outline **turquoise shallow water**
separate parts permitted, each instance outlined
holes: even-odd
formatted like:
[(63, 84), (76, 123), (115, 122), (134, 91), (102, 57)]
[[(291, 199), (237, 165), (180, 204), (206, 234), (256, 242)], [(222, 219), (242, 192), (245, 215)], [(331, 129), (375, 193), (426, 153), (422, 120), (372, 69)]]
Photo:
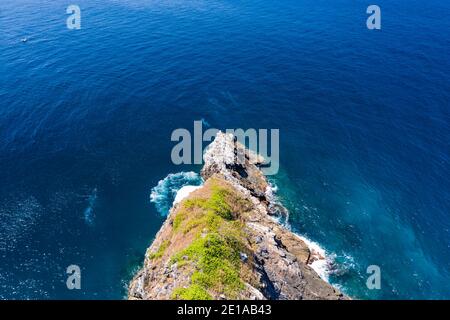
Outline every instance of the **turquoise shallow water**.
[[(270, 178), (276, 183), (281, 201), (290, 209), (290, 227), (322, 245), (338, 264), (329, 280), (356, 298), (450, 298), (450, 153), (450, 96), (449, 23), (450, 4), (442, 1), (377, 1), (382, 9), (382, 31), (369, 31), (365, 26), (367, 2), (359, 1), (218, 1), (141, 1), (137, 0), (77, 1), (82, 10), (82, 30), (72, 32), (65, 27), (67, 1), (3, 0), (0, 5), (0, 164), (0, 298), (120, 299), (124, 296), (126, 283), (143, 259), (144, 252), (164, 220), (162, 213), (170, 200), (159, 206), (150, 200), (151, 189), (171, 173), (199, 171), (200, 166), (175, 166), (170, 159), (172, 131), (177, 128), (193, 129), (193, 121), (202, 119), (215, 128), (280, 128), (280, 174)], [(82, 269), (82, 290), (67, 291), (65, 268), (77, 263)], [(379, 265), (382, 273), (382, 290), (368, 290), (365, 285), (367, 265)], [(161, 193), (170, 199), (176, 186), (199, 181), (180, 177), (173, 183), (162, 184)]]

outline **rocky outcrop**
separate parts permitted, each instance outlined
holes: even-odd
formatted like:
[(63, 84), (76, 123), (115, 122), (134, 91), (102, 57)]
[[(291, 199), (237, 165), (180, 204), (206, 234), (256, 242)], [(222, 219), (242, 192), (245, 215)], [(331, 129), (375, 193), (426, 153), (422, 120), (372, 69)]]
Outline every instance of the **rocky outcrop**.
[(325, 258), (310, 250), (303, 240), (279, 224), (273, 217), (280, 214), (285, 214), (285, 209), (274, 201), (270, 186), (258, 166), (263, 160), (257, 155), (247, 150), (230, 135), (219, 132), (204, 154), (204, 166), (201, 173), (205, 181), (204, 185), (173, 206), (166, 220), (146, 254), (144, 265), (131, 282), (129, 288), (129, 299), (348, 299), (342, 293), (320, 278), (310, 265), (314, 260)]

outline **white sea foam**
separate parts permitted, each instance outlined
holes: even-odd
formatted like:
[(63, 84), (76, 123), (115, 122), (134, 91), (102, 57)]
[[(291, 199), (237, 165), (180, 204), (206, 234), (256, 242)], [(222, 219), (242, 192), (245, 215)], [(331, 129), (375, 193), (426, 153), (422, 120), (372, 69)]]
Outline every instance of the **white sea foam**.
[[(315, 242), (302, 235), (297, 234), (293, 232), (295, 235), (305, 243), (311, 252), (311, 256), (309, 265), (324, 281), (329, 282), (329, 277), (331, 273), (331, 268), (334, 264), (334, 254), (328, 254), (325, 249)], [(276, 194), (278, 190), (278, 188), (274, 181), (270, 181), (269, 186), (266, 191), (266, 196), (268, 197), (269, 201), (276, 205), (279, 204), (282, 208), (282, 206)], [(273, 216), (274, 220), (281, 224), (283, 224), (286, 228), (291, 229), (289, 222), (289, 210), (284, 210), (277, 216)]]
[(199, 174), (192, 172), (179, 172), (177, 173), (172, 173), (167, 176), (163, 179), (159, 181), (157, 185), (151, 190), (150, 199), (151, 202), (154, 203), (157, 210), (161, 215), (167, 215), (175, 200), (177, 196), (178, 191), (182, 188), (186, 186), (197, 186), (202, 185), (203, 181)]
[(173, 204), (179, 203), (180, 202), (184, 199), (189, 196), (190, 193), (202, 187), (200, 186), (195, 186), (187, 185), (189, 186), (184, 186), (180, 189), (179, 189), (173, 202)]
[(329, 266), (333, 263), (332, 259), (332, 255), (328, 255), (325, 250), (325, 249), (321, 247), (318, 243), (311, 240), (303, 236), (295, 234), (300, 238), (308, 247), (311, 253), (311, 258), (309, 259), (313, 261), (309, 264), (312, 269), (325, 281), (329, 282), (330, 269)]

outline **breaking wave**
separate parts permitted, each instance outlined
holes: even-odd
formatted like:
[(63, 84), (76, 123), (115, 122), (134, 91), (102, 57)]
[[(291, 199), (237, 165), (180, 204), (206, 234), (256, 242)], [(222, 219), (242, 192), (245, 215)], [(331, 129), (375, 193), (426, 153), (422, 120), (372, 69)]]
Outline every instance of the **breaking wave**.
[(162, 180), (160, 180), (156, 186), (152, 188), (150, 196), (150, 201), (155, 204), (157, 211), (163, 216), (167, 215), (177, 195), (177, 192), (182, 188), (186, 186), (199, 186), (204, 182), (198, 173), (192, 172), (186, 172), (172, 173), (167, 176)]
[(271, 210), (273, 215), (273, 219), (290, 230), (300, 239), (304, 242), (311, 252), (311, 257), (308, 264), (319, 276), (320, 278), (336, 287), (342, 291), (346, 289), (335, 284), (331, 281), (330, 276), (337, 277), (344, 275), (350, 270), (355, 268), (355, 264), (353, 258), (348, 255), (338, 257), (335, 253), (329, 252), (318, 243), (312, 240), (304, 235), (292, 230), (289, 220), (289, 211), (283, 205), (277, 195), (278, 188), (274, 180), (270, 180), (269, 185), (266, 191), (266, 195), (270, 202), (269, 210)]

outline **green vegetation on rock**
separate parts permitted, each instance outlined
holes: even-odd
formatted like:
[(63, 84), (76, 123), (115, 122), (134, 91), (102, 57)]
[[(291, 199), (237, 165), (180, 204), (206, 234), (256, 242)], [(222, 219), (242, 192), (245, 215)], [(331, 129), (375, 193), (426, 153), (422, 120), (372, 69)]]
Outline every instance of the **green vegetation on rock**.
[(211, 299), (211, 292), (221, 292), (230, 298), (236, 298), (239, 291), (245, 288), (240, 276), (241, 267), (240, 252), (246, 251), (243, 244), (242, 223), (234, 218), (233, 211), (237, 204), (243, 204), (238, 195), (225, 187), (213, 184), (211, 188), (211, 194), (206, 198), (193, 198), (185, 200), (174, 219), (173, 229), (185, 233), (194, 232), (194, 239), (187, 247), (176, 253), (171, 258), (171, 264), (177, 263), (180, 268), (186, 265), (193, 265), (195, 269), (192, 273), (190, 286), (186, 288), (177, 288), (172, 295), (172, 299)]
[(150, 259), (154, 259), (162, 257), (165, 251), (169, 245), (171, 243), (167, 240), (166, 240), (162, 242), (162, 243), (156, 252), (150, 254), (149, 257)]
[(205, 199), (199, 198), (187, 199), (184, 204), (185, 208), (190, 209), (197, 207), (201, 208), (206, 211), (217, 215), (225, 219), (229, 220), (233, 218), (232, 213), (231, 206), (227, 203), (228, 198), (232, 196), (232, 192), (225, 188), (215, 185), (210, 189), (212, 189), (212, 193), (209, 198)]
[(188, 300), (212, 300), (212, 298), (210, 294), (202, 287), (197, 285), (192, 285), (188, 288), (176, 288), (173, 293), (172, 296), (173, 299)]

